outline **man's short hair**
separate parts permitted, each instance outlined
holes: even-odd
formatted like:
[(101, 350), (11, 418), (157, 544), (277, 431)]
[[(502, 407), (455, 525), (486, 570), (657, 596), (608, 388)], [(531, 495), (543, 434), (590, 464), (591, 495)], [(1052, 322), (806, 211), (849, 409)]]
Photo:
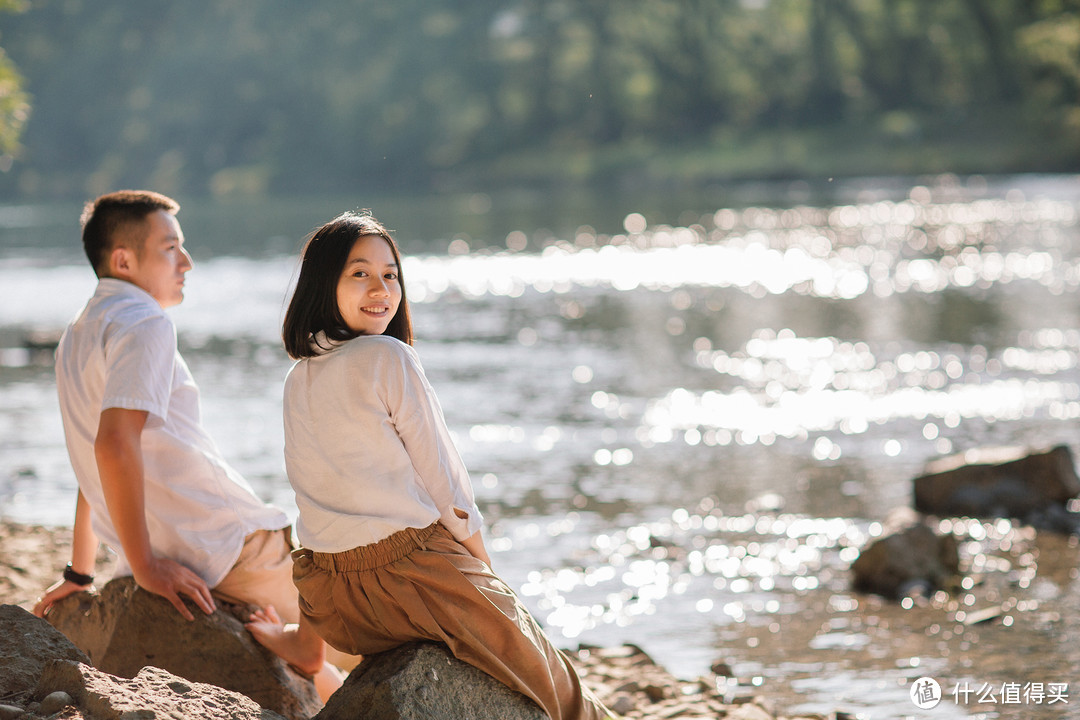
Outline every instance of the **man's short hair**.
[[(160, 209), (175, 216), (181, 206), (173, 199), (161, 194), (149, 191), (122, 190), (103, 195), (85, 205), (80, 219), (84, 249), (96, 275), (102, 277), (108, 274), (109, 256), (121, 234), (145, 223), (147, 216)], [(135, 251), (141, 251), (141, 246)]]

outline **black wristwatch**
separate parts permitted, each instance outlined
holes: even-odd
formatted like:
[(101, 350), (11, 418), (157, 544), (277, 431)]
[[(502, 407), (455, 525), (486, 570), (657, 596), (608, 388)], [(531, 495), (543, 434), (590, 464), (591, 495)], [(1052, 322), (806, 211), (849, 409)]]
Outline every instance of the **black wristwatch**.
[(93, 584), (94, 576), (80, 573), (74, 570), (71, 563), (68, 563), (62, 574), (63, 579), (81, 586), (88, 586)]

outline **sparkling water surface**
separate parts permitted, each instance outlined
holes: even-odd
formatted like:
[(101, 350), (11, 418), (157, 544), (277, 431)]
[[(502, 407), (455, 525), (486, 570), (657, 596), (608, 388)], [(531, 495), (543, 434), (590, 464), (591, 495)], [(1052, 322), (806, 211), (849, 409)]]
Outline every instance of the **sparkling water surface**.
[[(983, 446), (1078, 446), (1080, 310), (1080, 179), (1060, 177), (946, 178), (837, 184), (823, 197), (800, 185), (677, 199), (550, 208), (527, 217), (501, 213), (502, 199), (477, 195), (453, 201), (461, 212), (419, 217), (408, 203), (374, 205), (375, 214), (398, 230), (420, 354), (474, 480), (494, 564), (561, 645), (636, 643), (679, 677), (693, 678), (726, 661), (735, 677), (716, 680), (734, 694), (760, 691), (789, 712), (851, 712), (866, 717), (1080, 717), (1078, 541), (1004, 521), (943, 520), (938, 530), (958, 536), (965, 573), (963, 592), (893, 603), (850, 591), (848, 567), (892, 510), (911, 504), (911, 481), (931, 458)], [(296, 514), (282, 459), (281, 383), (290, 365), (277, 337), (302, 235), (340, 210), (359, 206), (354, 200), (185, 208), (180, 215), (195, 262), (183, 304), (172, 310), (183, 351), (202, 390), (205, 421), (226, 456), (265, 498)], [(63, 444), (48, 344), (93, 291), (95, 281), (78, 248), (75, 206), (0, 206), (0, 515), (13, 521), (63, 525), (71, 522), (76, 487)], [(946, 696), (936, 709), (919, 711), (908, 696), (912, 682), (923, 675), (938, 679)], [(1066, 682), (1067, 702), (1033, 693)]]

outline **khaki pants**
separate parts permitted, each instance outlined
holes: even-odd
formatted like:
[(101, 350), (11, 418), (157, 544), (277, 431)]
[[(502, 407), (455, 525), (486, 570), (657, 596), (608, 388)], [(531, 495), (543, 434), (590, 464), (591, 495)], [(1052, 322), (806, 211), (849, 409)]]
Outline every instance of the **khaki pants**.
[(211, 592), (226, 602), (255, 605), (261, 608), (272, 605), (285, 623), (296, 623), (299, 619), (296, 589), (291, 580), (292, 566), (290, 555), (292, 548), (290, 528), (275, 531), (259, 530), (247, 536), (239, 558), (226, 576)]
[(565, 655), (554, 647), (511, 589), (437, 523), (425, 529), (404, 530), (376, 543), (339, 553), (320, 553), (302, 548), (293, 552), (293, 578), (300, 595), (300, 610), (329, 645), (349, 654), (367, 654), (385, 651), (414, 640), (444, 642), (458, 659), (467, 662), (534, 700), (554, 720), (589, 720), (608, 717), (609, 713), (581, 681)]
[[(259, 530), (247, 536), (240, 556), (225, 578), (212, 590), (212, 594), (224, 601), (236, 604), (248, 604), (262, 608), (272, 605), (284, 623), (298, 623), (300, 616), (297, 591), (292, 579), (293, 565), (290, 555), (293, 549), (291, 538), (291, 527), (276, 531)], [(350, 670), (360, 662), (361, 657), (342, 653), (328, 646), (325, 658), (332, 664), (346, 671)]]

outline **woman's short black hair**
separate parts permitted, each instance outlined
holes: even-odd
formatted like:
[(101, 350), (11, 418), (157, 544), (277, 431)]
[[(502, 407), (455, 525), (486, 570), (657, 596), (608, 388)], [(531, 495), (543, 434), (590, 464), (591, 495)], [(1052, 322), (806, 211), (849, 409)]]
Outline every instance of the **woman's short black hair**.
[(358, 336), (344, 321), (337, 304), (337, 285), (349, 255), (357, 239), (366, 236), (379, 236), (388, 243), (398, 267), (398, 279), (401, 286), (401, 300), (396, 313), (383, 333), (411, 345), (413, 340), (410, 312), (406, 296), (399, 249), (387, 229), (366, 211), (361, 213), (348, 212), (340, 215), (316, 230), (305, 243), (297, 284), (285, 315), (282, 334), (286, 351), (291, 357), (298, 359), (317, 356), (329, 348), (319, 345), (320, 333), (330, 341), (342, 342)]

